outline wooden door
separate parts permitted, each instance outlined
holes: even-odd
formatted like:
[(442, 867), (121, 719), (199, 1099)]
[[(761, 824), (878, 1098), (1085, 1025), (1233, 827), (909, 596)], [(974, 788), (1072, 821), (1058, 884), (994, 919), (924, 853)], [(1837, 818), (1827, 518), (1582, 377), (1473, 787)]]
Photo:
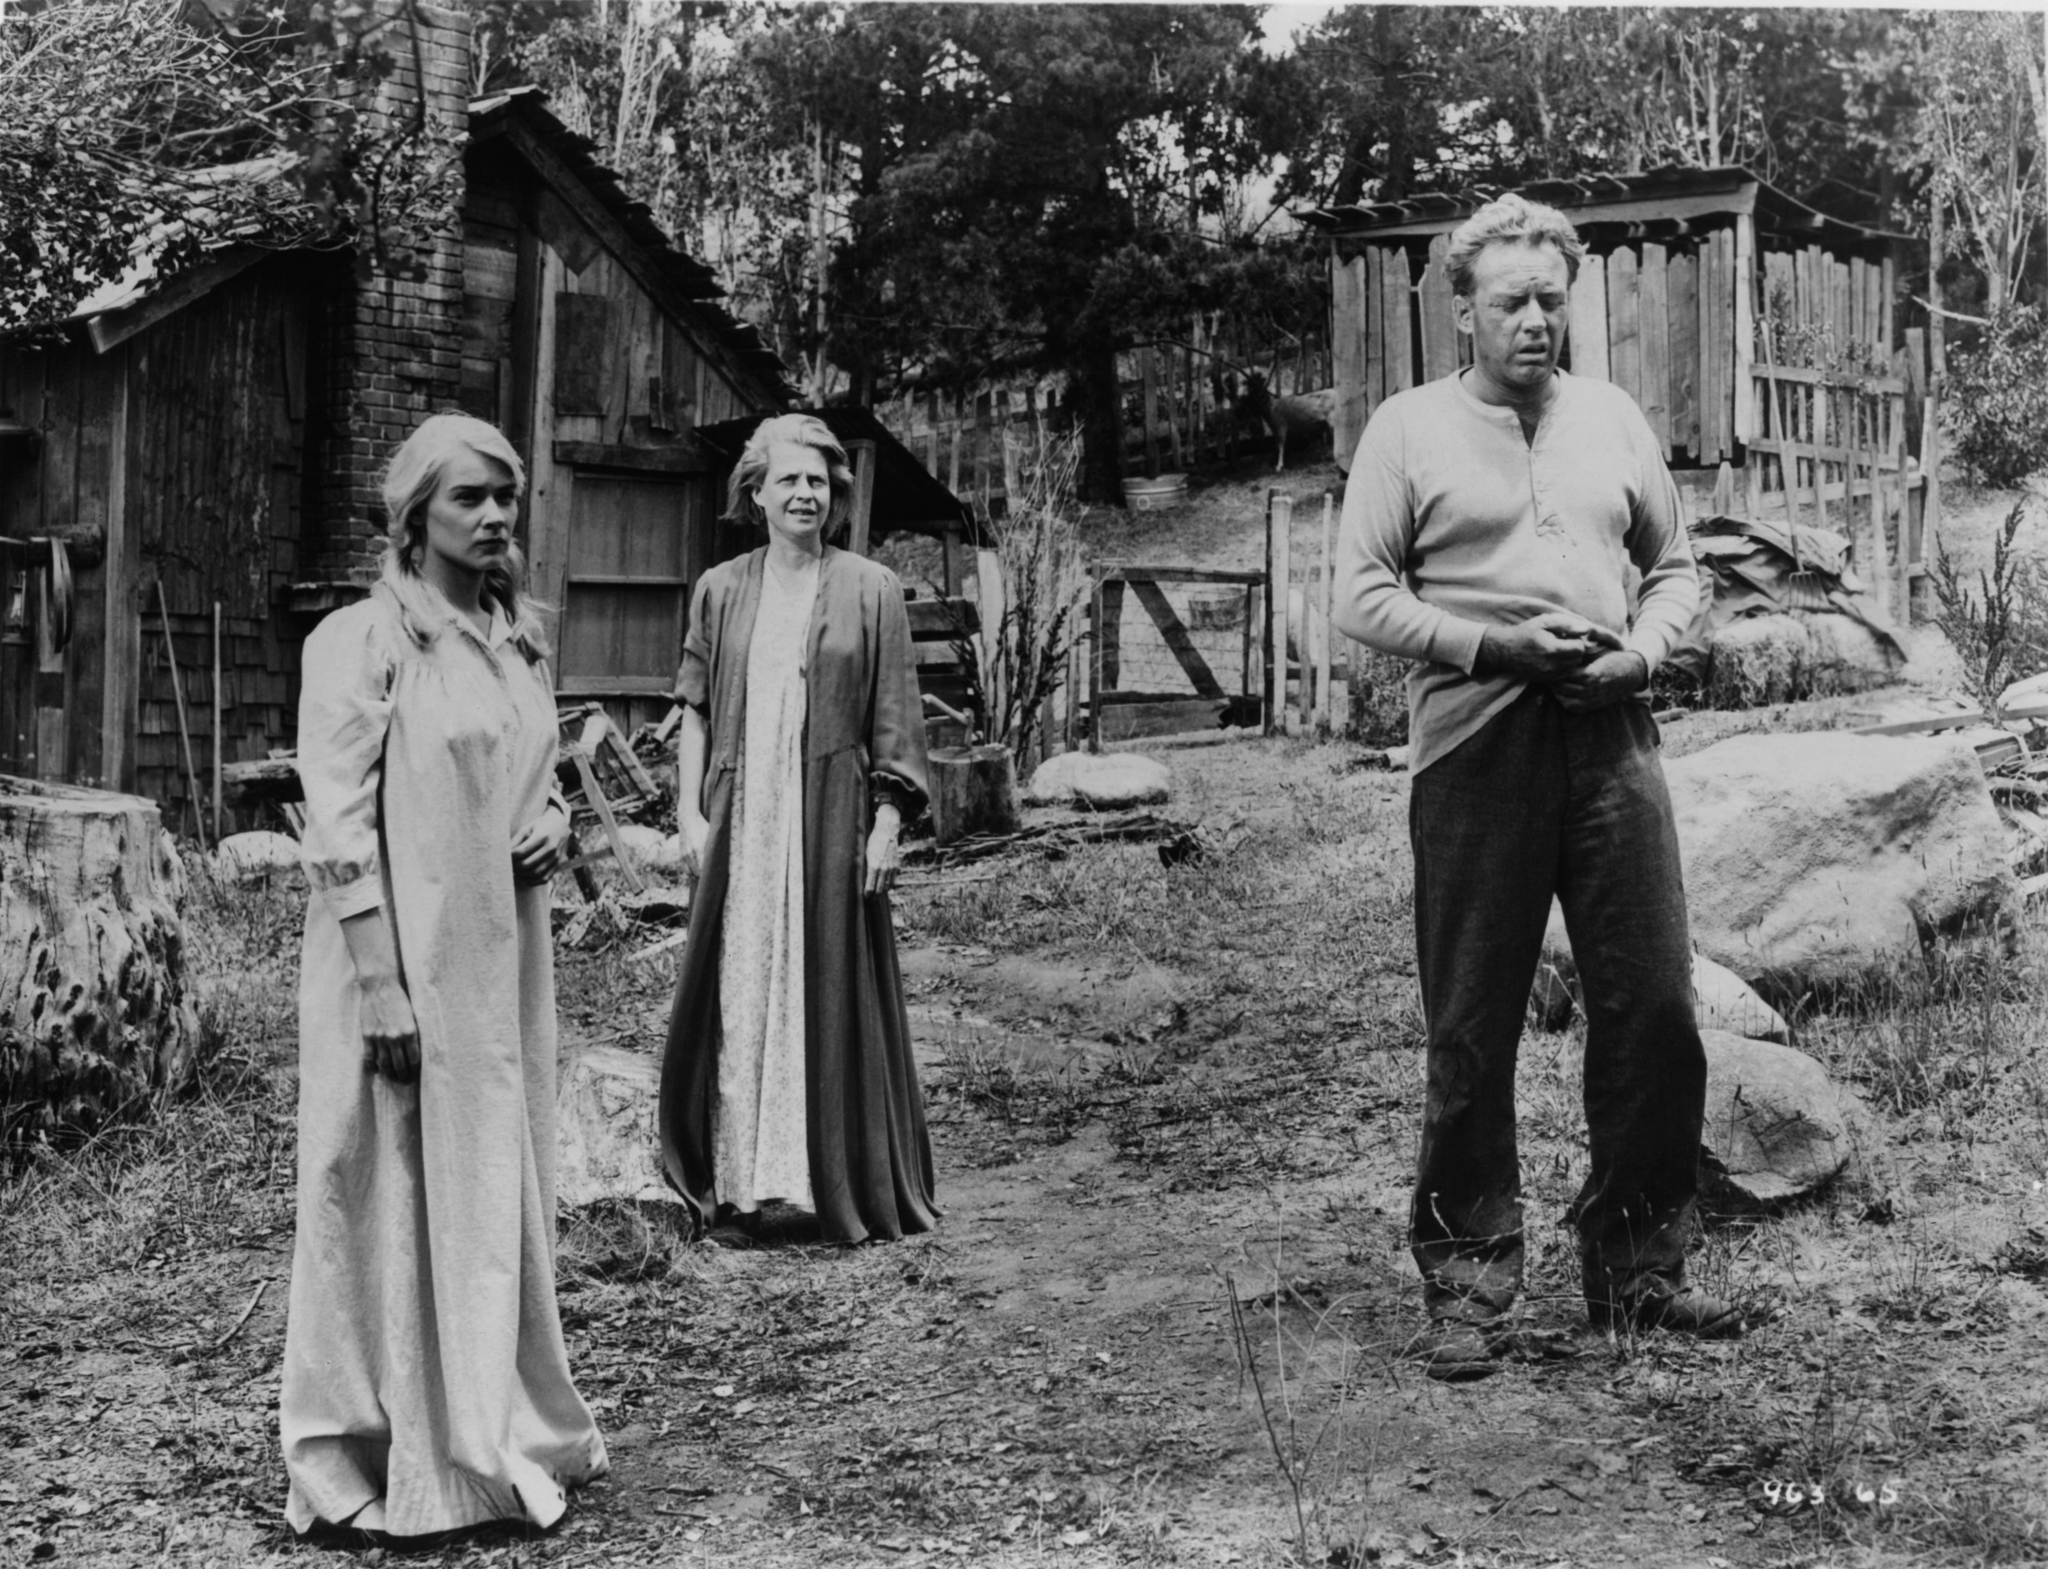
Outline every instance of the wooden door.
[(628, 725), (655, 708), (665, 712), (680, 660), (694, 561), (692, 543), (711, 528), (714, 485), (709, 475), (579, 469), (571, 482), (566, 577), (558, 641), (557, 685), (560, 695), (617, 699), (615, 718)]

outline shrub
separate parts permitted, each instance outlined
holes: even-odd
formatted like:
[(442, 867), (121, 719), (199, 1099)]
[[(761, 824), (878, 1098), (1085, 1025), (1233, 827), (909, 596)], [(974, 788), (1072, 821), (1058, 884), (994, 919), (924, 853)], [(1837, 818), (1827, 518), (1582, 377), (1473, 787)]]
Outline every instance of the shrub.
[(2048, 319), (2034, 306), (2019, 305), (2002, 308), (1975, 347), (1956, 351), (1951, 357), (1949, 396), (1943, 399), (1951, 421), (1954, 454), (1976, 482), (1996, 488), (2011, 488), (2048, 463)]
[(1938, 606), (1934, 620), (1961, 660), (1969, 689), (1988, 715), (1996, 716), (1998, 698), (2013, 680), (2048, 668), (2048, 589), (2035, 566), (2014, 549), (2015, 539), (2025, 519), (2025, 504), (2014, 504), (1993, 540), (1993, 561), (1989, 572), (1979, 570), (1974, 593), (1944, 546), (1939, 544), (1931, 578)]

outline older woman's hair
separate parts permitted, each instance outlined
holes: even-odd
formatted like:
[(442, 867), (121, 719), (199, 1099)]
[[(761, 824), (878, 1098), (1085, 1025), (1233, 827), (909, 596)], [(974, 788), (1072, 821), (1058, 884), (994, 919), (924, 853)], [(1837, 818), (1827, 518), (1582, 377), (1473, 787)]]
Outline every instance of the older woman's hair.
[(1455, 295), (1471, 298), (1478, 255), (1489, 245), (1522, 242), (1555, 245), (1566, 261), (1568, 280), (1575, 281), (1586, 248), (1570, 221), (1557, 208), (1510, 193), (1491, 201), (1471, 215), (1452, 235), (1444, 265)]
[(765, 528), (765, 516), (753, 494), (767, 480), (771, 445), (778, 442), (812, 448), (823, 455), (829, 475), (831, 498), (824, 530), (828, 537), (850, 517), (852, 507), (853, 475), (846, 451), (824, 421), (813, 415), (794, 413), (764, 419), (749, 437), (729, 481), (727, 518)]
[[(508, 439), (492, 424), (467, 414), (447, 413), (427, 417), (398, 448), (386, 467), (381, 488), (389, 526), (381, 576), (399, 601), (406, 630), (421, 646), (431, 642), (447, 611), (421, 573), (426, 550), (426, 511), (452, 458), (467, 452), (503, 464), (521, 497), (525, 488), (525, 468)], [(516, 543), (510, 545), (502, 562), (485, 573), (484, 598), (505, 616), (515, 641), (529, 660), (544, 658), (548, 651), (537, 604), (523, 594), (524, 557)]]

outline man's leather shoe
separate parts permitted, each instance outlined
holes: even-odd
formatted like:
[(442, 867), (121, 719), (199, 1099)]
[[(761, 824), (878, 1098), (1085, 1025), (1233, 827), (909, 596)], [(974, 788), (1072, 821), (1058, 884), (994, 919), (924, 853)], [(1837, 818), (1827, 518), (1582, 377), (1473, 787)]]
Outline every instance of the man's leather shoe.
[(1479, 1323), (1452, 1318), (1436, 1318), (1411, 1342), (1410, 1355), (1423, 1364), (1427, 1377), (1448, 1382), (1466, 1381), (1488, 1376), (1497, 1370), (1503, 1332), (1497, 1324)]
[(1629, 1325), (1643, 1329), (1664, 1329), (1705, 1339), (1728, 1339), (1743, 1336), (1746, 1326), (1740, 1309), (1734, 1304), (1690, 1287), (1671, 1292), (1645, 1293), (1620, 1302), (1610, 1298), (1588, 1298), (1589, 1317), (1596, 1327), (1612, 1329)]

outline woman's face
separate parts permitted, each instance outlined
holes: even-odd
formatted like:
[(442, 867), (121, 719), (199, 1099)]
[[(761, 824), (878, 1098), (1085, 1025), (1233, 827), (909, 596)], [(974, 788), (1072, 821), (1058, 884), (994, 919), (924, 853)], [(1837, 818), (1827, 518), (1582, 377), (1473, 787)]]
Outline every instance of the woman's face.
[(752, 492), (764, 515), (771, 535), (808, 550), (817, 547), (831, 509), (830, 473), (825, 454), (816, 449), (799, 443), (775, 441), (769, 444), (767, 469), (762, 481)]
[(503, 565), (510, 549), (517, 508), (517, 489), (510, 469), (502, 462), (464, 448), (444, 465), (437, 485), (424, 510), (426, 555), (457, 572), (482, 574)]

